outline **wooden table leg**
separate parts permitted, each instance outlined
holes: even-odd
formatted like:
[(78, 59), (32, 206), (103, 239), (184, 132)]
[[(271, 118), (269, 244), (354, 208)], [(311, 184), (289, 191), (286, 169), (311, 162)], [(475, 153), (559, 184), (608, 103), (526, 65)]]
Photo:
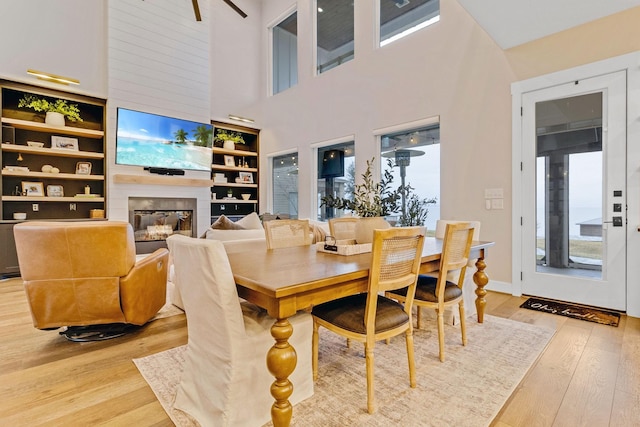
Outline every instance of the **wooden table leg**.
[(484, 288), (489, 281), (488, 277), (485, 273), (486, 264), (483, 255), (476, 260), (475, 265), (477, 269), (473, 276), (473, 280), (477, 287), (475, 291), (477, 297), (475, 302), (477, 311), (478, 323), (483, 323), (484, 317), (484, 312), (486, 304), (485, 295), (486, 297), (487, 292)]
[(271, 334), (276, 342), (272, 348), (268, 351), (266, 359), (269, 371), (275, 378), (270, 390), (275, 401), (271, 409), (271, 416), (274, 427), (289, 426), (292, 416), (292, 406), (288, 399), (291, 395), (293, 391), (293, 386), (288, 377), (294, 370), (297, 363), (297, 355), (295, 349), (289, 344), (288, 340), (291, 336), (293, 332), (293, 328), (287, 318), (282, 319), (278, 319), (271, 328)]

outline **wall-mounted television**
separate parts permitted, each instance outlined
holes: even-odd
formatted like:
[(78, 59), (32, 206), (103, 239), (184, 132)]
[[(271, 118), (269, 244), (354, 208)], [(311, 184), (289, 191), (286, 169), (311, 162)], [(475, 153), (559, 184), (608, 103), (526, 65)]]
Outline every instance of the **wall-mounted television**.
[(117, 108), (116, 158), (115, 163), (121, 165), (141, 166), (152, 170), (156, 169), (177, 170), (191, 170), (210, 171), (212, 162), (213, 128), (211, 124), (201, 123), (121, 108)]

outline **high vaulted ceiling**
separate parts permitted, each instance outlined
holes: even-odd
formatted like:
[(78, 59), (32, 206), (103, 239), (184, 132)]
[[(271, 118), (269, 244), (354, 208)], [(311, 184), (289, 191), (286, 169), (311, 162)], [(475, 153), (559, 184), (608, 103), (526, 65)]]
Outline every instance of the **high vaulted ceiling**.
[(457, 0), (478, 23), (495, 41), (501, 48), (506, 49), (531, 41), (634, 7), (640, 6), (640, 0), (538, 0), (534, 1), (520, 0)]

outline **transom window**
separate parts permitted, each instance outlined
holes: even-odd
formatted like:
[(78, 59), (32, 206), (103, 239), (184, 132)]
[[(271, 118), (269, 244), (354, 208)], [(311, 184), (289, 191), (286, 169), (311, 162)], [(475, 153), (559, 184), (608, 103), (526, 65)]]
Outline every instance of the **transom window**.
[(320, 74), (326, 71), (351, 60), (354, 58), (354, 1), (344, 0), (317, 0), (316, 4), (317, 8), (316, 17), (316, 36), (317, 41), (316, 45), (317, 55), (317, 73)]
[(439, 5), (439, 0), (379, 0), (379, 30), (380, 46), (383, 46), (406, 36), (439, 21), (440, 16)]
[(298, 75), (297, 52), (297, 12), (294, 12), (277, 25), (272, 28), (272, 94), (276, 94), (297, 84)]

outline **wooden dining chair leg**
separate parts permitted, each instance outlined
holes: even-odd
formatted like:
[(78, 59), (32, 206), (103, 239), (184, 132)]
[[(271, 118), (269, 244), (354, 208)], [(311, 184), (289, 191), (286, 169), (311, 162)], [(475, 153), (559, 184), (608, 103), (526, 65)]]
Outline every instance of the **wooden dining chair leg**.
[(460, 324), (462, 339), (462, 343), (465, 347), (467, 343), (466, 334), (465, 315), (464, 304), (464, 299), (459, 302)]
[(347, 348), (351, 348), (351, 341), (348, 337), (346, 340), (346, 346)]
[(365, 343), (365, 357), (366, 365), (367, 387), (367, 405), (368, 413), (372, 415), (375, 411), (374, 374), (374, 343)]
[(418, 306), (416, 308), (417, 313), (416, 318), (417, 316), (417, 329), (420, 329), (421, 327), (421, 308), (422, 307)]
[(408, 359), (409, 371), (410, 387), (414, 388), (416, 387), (415, 366), (414, 349), (413, 334), (411, 330), (406, 330), (406, 346)]
[(312, 370), (313, 380), (317, 382), (318, 376), (318, 364), (319, 342), (319, 324), (314, 320), (313, 324), (312, 343)]
[(445, 360), (444, 351), (444, 307), (440, 307), (442, 308), (436, 309), (437, 313), (438, 332), (439, 346), (439, 358), (442, 363)]

